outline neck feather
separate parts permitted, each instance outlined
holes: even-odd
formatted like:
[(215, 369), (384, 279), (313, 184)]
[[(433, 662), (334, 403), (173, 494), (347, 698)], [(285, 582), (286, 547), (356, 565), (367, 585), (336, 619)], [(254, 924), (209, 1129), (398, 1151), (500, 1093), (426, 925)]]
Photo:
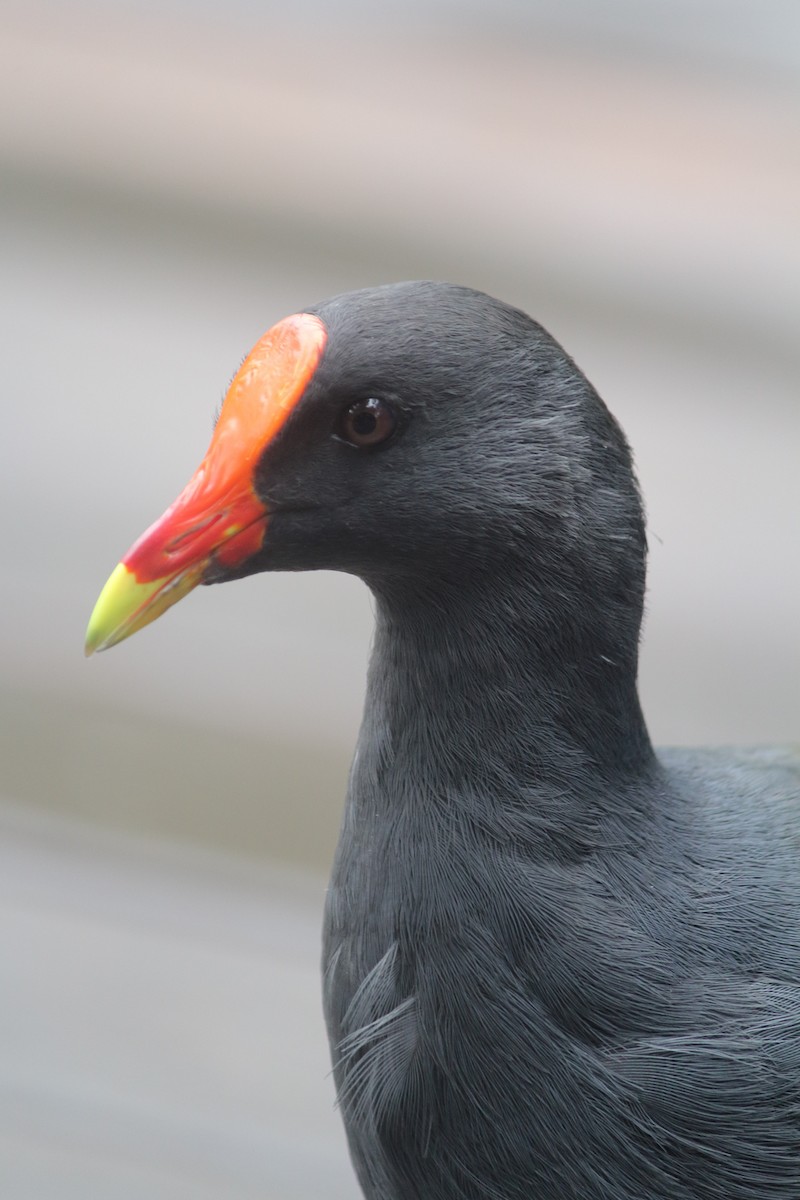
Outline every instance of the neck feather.
[(357, 765), (351, 790), (351, 804), (406, 806), (440, 804), (474, 810), (481, 822), (509, 828), (510, 812), (527, 807), (545, 829), (570, 839), (603, 821), (611, 793), (623, 808), (628, 786), (651, 769), (654, 758), (636, 692), (637, 648), (641, 598), (626, 606), (572, 605), (549, 593), (536, 580), (509, 573), (434, 586), (372, 584), (377, 598), (376, 630)]

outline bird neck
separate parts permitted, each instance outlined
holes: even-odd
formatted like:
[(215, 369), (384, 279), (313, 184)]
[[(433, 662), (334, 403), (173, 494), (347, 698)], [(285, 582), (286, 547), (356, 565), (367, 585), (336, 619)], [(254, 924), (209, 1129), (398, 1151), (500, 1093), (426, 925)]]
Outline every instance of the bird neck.
[[(610, 780), (622, 794), (625, 780), (637, 780), (654, 759), (638, 699), (636, 681), (640, 597), (625, 605), (574, 603), (547, 593), (540, 582), (509, 571), (432, 586), (373, 586), (377, 600), (376, 630), (358, 758), (366, 776), (390, 791), (407, 791), (411, 775), (427, 794), (454, 795), (478, 787), (501, 802), (504, 795), (517, 804), (520, 788), (561, 798), (579, 791), (608, 794)], [(558, 801), (567, 821), (577, 816)]]

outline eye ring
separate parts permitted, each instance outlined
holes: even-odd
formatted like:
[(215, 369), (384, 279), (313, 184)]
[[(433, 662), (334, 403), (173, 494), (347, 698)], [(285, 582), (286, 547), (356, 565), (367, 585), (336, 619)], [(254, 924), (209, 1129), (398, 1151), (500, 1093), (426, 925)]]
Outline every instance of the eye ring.
[(396, 431), (398, 424), (397, 413), (387, 401), (373, 397), (351, 403), (343, 412), (339, 424), (338, 435), (340, 439), (357, 448), (367, 448), (379, 445), (389, 440)]

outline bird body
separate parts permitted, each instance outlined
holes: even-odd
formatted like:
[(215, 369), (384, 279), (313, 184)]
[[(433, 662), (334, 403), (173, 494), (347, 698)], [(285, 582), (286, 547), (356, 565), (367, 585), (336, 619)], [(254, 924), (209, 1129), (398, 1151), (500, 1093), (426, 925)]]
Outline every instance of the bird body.
[[(553, 853), (552, 837), (517, 812), (512, 834), (505, 820), (474, 822), (439, 797), (440, 808), (422, 823), (407, 805), (388, 822), (374, 790), (355, 779), (327, 907), (324, 957), (326, 1010), (340, 1100), (362, 1189), (370, 1200), (539, 1197), (590, 1200), (749, 1200), (800, 1195), (798, 889), (795, 846), (797, 769), (794, 762), (757, 753), (735, 758), (697, 750), (653, 762), (647, 789), (652, 808), (644, 813), (640, 788), (628, 832), (623, 817), (633, 797), (620, 790), (618, 819), (595, 826), (583, 847)], [(748, 828), (740, 816), (770, 786), (777, 798), (773, 811)], [(434, 789), (406, 781), (420, 804), (437, 805)], [(729, 804), (718, 805), (722, 786)]]
[[(424, 282), (337, 296), (269, 334), (270, 396), (280, 381), (280, 416), (268, 421), (236, 492), (236, 521), (227, 522), (229, 481), (208, 499), (208, 466), (124, 560), (90, 624), (89, 648), (121, 640), (198, 582), (216, 582), (261, 570), (328, 567), (360, 574), (376, 598), (376, 630), (364, 714), (326, 908), (323, 951), (324, 1003), (341, 1112), (366, 1200), (798, 1200), (800, 1196), (800, 773), (797, 760), (783, 751), (653, 751), (639, 705), (635, 683), (647, 553), (642, 509), (625, 438), (595, 391), (558, 344), (526, 315), (471, 290)], [(236, 397), (262, 379), (263, 346), (231, 385)], [(232, 425), (226, 402), (207, 462), (215, 462)], [(185, 537), (205, 539), (189, 559)]]

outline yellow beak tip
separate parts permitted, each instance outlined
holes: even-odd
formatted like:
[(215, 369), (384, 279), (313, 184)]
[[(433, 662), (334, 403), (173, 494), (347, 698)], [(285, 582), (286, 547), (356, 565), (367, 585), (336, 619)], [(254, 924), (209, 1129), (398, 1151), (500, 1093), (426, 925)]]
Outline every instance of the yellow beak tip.
[(96, 630), (92, 628), (91, 622), (85, 635), (84, 653), (87, 658), (91, 657), (96, 652), (102, 652), (106, 647)]
[(205, 566), (204, 562), (171, 576), (149, 582), (139, 582), (132, 571), (123, 563), (119, 563), (104, 586), (90, 618), (86, 633), (84, 651), (87, 658), (93, 654), (110, 648), (153, 621), (196, 586), (201, 580)]

